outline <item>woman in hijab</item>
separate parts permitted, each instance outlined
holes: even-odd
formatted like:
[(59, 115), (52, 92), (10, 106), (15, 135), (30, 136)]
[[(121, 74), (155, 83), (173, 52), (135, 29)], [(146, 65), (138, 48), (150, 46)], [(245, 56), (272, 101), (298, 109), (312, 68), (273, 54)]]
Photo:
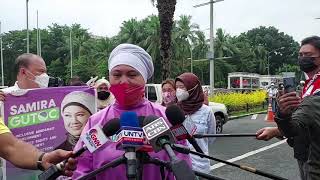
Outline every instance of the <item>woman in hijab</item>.
[(110, 84), (108, 80), (104, 79), (106, 78), (104, 77), (95, 82), (95, 89), (96, 87), (98, 97), (97, 104), (98, 111), (103, 109), (108, 106), (114, 102), (114, 96), (110, 92), (109, 87), (110, 89)]
[(85, 126), (90, 116), (96, 112), (95, 101), (95, 96), (92, 95), (86, 92), (80, 91), (75, 91), (66, 95), (63, 100), (61, 104), (61, 114), (63, 118), (64, 122), (64, 125), (67, 132), (66, 136), (67, 136), (66, 140), (55, 149), (62, 149), (70, 151), (72, 151), (79, 139), (83, 129)]
[[(204, 94), (202, 89), (201, 84), (197, 76), (191, 73), (184, 73), (179, 76), (175, 79), (176, 89), (176, 96), (178, 101), (178, 105), (184, 112), (186, 116), (184, 123), (185, 127), (192, 127), (193, 125), (197, 127), (196, 132), (198, 134), (215, 134), (216, 132), (215, 124), (216, 124), (214, 115), (210, 107), (204, 104)], [(210, 162), (208, 159), (199, 157), (195, 155), (191, 155), (192, 165), (194, 170), (200, 171), (206, 173), (210, 173)], [(209, 154), (209, 148), (208, 146), (209, 142), (208, 138), (195, 139), (198, 144), (205, 154)], [(210, 138), (210, 143), (212, 143), (214, 139)], [(190, 148), (194, 149), (192, 145), (188, 144)]]
[(175, 81), (172, 79), (168, 79), (164, 81), (163, 81), (161, 85), (162, 91), (162, 101), (161, 105), (166, 107), (172, 104), (175, 104), (176, 102), (176, 98)]
[[(113, 118), (119, 118), (122, 113), (128, 111), (132, 111), (136, 112), (138, 116), (144, 116), (153, 115), (166, 118), (165, 115), (165, 108), (159, 104), (155, 104), (149, 101), (144, 97), (145, 85), (148, 79), (153, 76), (154, 68), (150, 55), (144, 50), (136, 45), (128, 44), (121, 44), (114, 49), (111, 53), (108, 62), (110, 86), (110, 91), (115, 96), (116, 102), (93, 115), (90, 118), (83, 131), (87, 131), (92, 127), (98, 124), (103, 126), (107, 122)], [(124, 154), (124, 151), (118, 150), (116, 148), (117, 143), (109, 141), (93, 154), (86, 152), (78, 158), (78, 162), (77, 169), (74, 173), (73, 179), (76, 179), (118, 158)], [(126, 166), (122, 164), (118, 166), (107, 170), (96, 176), (95, 180), (123, 180), (127, 179), (126, 174)], [(151, 164), (145, 164), (143, 167), (143, 179), (148, 180), (160, 180), (161, 178), (160, 168), (158, 166)], [(169, 161), (169, 158), (163, 150), (157, 153), (152, 152), (148, 153), (151, 157), (158, 158), (165, 161)], [(178, 158), (186, 160), (191, 165), (189, 156), (180, 154), (177, 154)], [(165, 171), (165, 175), (167, 179), (174, 180), (173, 173)], [(76, 146), (75, 150), (79, 149), (84, 145), (81, 141)], [(186, 143), (184, 141), (179, 143)]]

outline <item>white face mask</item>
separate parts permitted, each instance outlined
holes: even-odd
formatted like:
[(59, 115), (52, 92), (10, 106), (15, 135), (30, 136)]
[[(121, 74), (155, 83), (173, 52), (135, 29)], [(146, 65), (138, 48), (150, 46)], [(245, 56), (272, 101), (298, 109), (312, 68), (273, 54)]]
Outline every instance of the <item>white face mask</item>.
[(29, 71), (29, 73), (33, 75), (35, 78), (35, 79), (31, 81), (34, 81), (39, 87), (40, 88), (47, 88), (49, 83), (49, 78), (50, 78), (46, 73), (42, 73), (41, 75), (36, 76), (32, 73)]
[(49, 79), (50, 77), (45, 73), (42, 74), (37, 76), (35, 76), (35, 78), (34, 82), (38, 84), (40, 88), (46, 88), (48, 87)]
[(176, 91), (176, 95), (178, 102), (184, 101), (184, 100), (188, 99), (189, 95), (188, 91), (187, 91), (183, 89), (178, 88)]

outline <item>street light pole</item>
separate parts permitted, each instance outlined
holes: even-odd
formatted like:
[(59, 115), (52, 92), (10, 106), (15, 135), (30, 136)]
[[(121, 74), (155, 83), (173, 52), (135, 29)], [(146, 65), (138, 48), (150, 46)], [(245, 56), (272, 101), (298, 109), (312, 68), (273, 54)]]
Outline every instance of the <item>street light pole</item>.
[(210, 50), (212, 54), (212, 59), (210, 61), (210, 86), (211, 92), (213, 92), (214, 86), (214, 35), (213, 18), (213, 5), (214, 1), (212, 0), (210, 0)]
[(192, 47), (190, 47), (190, 52), (191, 58), (190, 56), (191, 66), (191, 73), (193, 73), (193, 56)]
[(270, 74), (270, 70), (269, 72), (270, 66), (270, 56), (268, 52), (267, 63), (268, 73), (268, 77)]
[(213, 19), (214, 21), (213, 14), (213, 4), (218, 2), (225, 1), (223, 0), (219, 0), (213, 1), (215, 0), (210, 0), (210, 2), (205, 3), (194, 6), (195, 8), (203, 6), (210, 4), (210, 45), (209, 56), (211, 57), (207, 58), (210, 60), (210, 86), (211, 92), (213, 92), (214, 86), (214, 34)]
[(1, 24), (1, 20), (0, 22), (0, 47), (1, 51), (0, 49), (1, 53), (1, 56), (0, 54), (1, 60), (1, 85), (4, 86), (4, 79), (3, 64), (3, 53), (2, 38)]
[(38, 19), (38, 9), (37, 11), (37, 53), (40, 57), (41, 56), (40, 53), (40, 45), (39, 42), (40, 44), (39, 36), (39, 32)]
[(74, 77), (73, 76), (73, 66), (72, 68), (73, 64), (73, 60), (72, 47), (72, 26), (70, 29), (70, 30), (69, 45), (70, 43), (70, 64), (71, 70), (70, 68), (71, 72), (70, 76), (72, 76), (70, 78)]
[(29, 24), (28, 19), (29, 21), (28, 16), (28, 1), (30, 0), (26, 0), (26, 16), (27, 30), (27, 53), (29, 53)]

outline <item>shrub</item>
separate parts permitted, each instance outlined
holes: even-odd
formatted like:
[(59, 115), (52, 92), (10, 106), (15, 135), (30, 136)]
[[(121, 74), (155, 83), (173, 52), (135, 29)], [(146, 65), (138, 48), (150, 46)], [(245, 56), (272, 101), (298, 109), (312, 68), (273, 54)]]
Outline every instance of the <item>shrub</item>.
[(230, 112), (234, 111), (238, 111), (246, 109), (246, 107), (252, 108), (257, 106), (261, 106), (267, 96), (266, 95), (266, 91), (262, 90), (258, 90), (260, 91), (256, 91), (248, 93), (238, 93), (234, 92), (230, 93), (220, 93), (216, 94), (213, 96), (209, 97), (209, 101), (214, 102), (225, 104)]

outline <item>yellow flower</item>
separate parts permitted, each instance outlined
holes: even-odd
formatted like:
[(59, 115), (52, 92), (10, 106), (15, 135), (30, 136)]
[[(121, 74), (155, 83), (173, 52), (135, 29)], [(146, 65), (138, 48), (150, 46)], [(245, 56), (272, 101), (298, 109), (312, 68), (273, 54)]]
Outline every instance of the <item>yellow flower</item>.
[(262, 90), (257, 90), (259, 91), (255, 91), (248, 93), (237, 93), (233, 92), (229, 93), (219, 93), (212, 95), (214, 96), (209, 97), (209, 101), (214, 102), (225, 104), (228, 108), (229, 111), (235, 111), (245, 109), (248, 103), (249, 108), (250, 107), (252, 107), (260, 105), (265, 101), (266, 95), (266, 91)]

